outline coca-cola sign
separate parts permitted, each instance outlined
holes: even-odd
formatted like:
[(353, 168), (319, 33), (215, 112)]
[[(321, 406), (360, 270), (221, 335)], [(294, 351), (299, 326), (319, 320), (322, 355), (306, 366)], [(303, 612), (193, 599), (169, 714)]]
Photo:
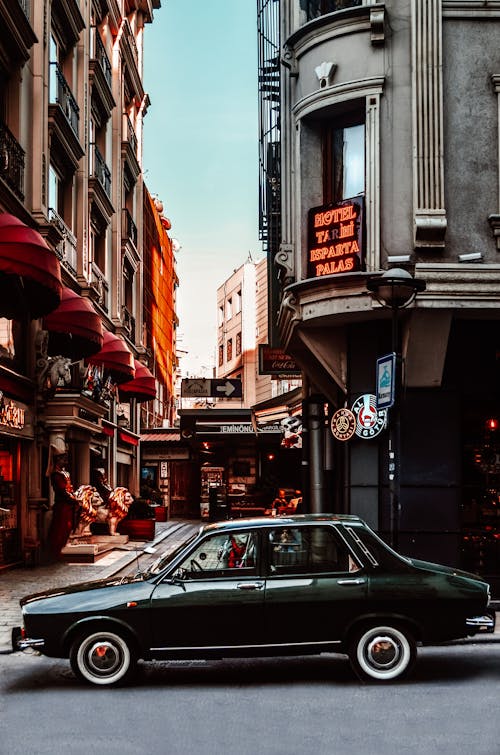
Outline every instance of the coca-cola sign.
[(280, 349), (271, 347), (266, 344), (259, 344), (259, 374), (264, 375), (274, 375), (285, 374), (300, 375), (301, 371), (294, 358), (284, 352)]

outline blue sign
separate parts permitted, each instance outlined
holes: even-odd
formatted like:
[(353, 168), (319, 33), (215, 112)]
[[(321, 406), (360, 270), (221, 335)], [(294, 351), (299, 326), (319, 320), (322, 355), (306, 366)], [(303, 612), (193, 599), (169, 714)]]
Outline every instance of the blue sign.
[(376, 383), (376, 405), (378, 409), (391, 407), (394, 403), (396, 367), (396, 355), (394, 352), (378, 359), (377, 360)]

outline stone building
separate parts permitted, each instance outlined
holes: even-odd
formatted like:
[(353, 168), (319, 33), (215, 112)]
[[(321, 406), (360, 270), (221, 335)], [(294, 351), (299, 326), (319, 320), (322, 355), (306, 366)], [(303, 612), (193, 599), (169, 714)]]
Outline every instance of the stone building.
[[(268, 113), (267, 130), (263, 129), (262, 172), (264, 227), (277, 228), (272, 212), (279, 197), (279, 247), (271, 250), (279, 295), (273, 319), (281, 346), (300, 363), (307, 387), (309, 496), (310, 509), (359, 513), (406, 554), (440, 560), (498, 577), (500, 570), (500, 438), (500, 264), (499, 129), (500, 55), (496, 41), (500, 32), (500, 4), (449, 0), (404, 0), (368, 3), (361, 0), (262, 0), (259, 4), (261, 27), (268, 32), (259, 60), (262, 112)], [(376, 359), (397, 353), (394, 371), (397, 403), (379, 418)], [(331, 419), (341, 409), (347, 432), (331, 431)], [(391, 282), (409, 288), (406, 307)], [(354, 409), (358, 425), (350, 438), (349, 424)]]
[(143, 314), (145, 284), (142, 261), (144, 250), (144, 206), (160, 228), (163, 220), (144, 190), (142, 171), (143, 122), (150, 103), (143, 84), (144, 27), (153, 21), (153, 11), (160, 7), (160, 0), (15, 0), (0, 7), (0, 306), (0, 566), (25, 560), (43, 547), (53, 497), (45, 472), (51, 442), (65, 442), (69, 455), (69, 469), (74, 486), (90, 482), (95, 466), (105, 468), (111, 485), (125, 485), (136, 495), (139, 489), (140, 404), (155, 399), (160, 382), (167, 407), (172, 403), (163, 373), (157, 377)]

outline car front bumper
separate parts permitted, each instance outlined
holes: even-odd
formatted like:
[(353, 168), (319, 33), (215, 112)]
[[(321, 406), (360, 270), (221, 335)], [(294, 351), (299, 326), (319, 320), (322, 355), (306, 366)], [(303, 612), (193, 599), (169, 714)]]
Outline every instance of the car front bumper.
[(466, 619), (466, 626), (470, 635), (481, 633), (492, 633), (495, 631), (496, 619), (496, 614), (493, 612), (478, 616), (471, 617)]
[(43, 650), (45, 642), (43, 639), (38, 639), (28, 638), (24, 636), (23, 631), (20, 627), (14, 627), (12, 630), (12, 647), (14, 652), (31, 648), (41, 650)]

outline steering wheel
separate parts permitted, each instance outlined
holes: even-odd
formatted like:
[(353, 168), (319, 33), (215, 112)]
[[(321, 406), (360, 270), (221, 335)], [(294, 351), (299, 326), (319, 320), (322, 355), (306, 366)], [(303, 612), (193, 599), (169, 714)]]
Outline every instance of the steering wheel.
[(192, 572), (193, 571), (203, 571), (203, 569), (202, 567), (196, 559), (191, 559), (190, 563)]

